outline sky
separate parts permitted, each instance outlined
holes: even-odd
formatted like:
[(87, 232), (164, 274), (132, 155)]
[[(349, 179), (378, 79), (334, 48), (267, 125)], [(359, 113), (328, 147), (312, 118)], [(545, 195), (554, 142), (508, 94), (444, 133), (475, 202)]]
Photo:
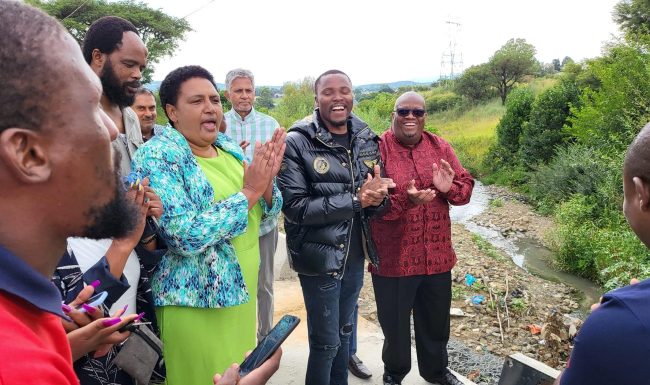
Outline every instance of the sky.
[(326, 1), (298, 0), (246, 0), (230, 1), (208, 0), (144, 0), (152, 7), (177, 17), (186, 17), (192, 28), (173, 56), (162, 59), (155, 69), (153, 80), (162, 80), (167, 73), (180, 66), (198, 64), (212, 72), (217, 82), (223, 83), (226, 73), (233, 68), (246, 68), (254, 73), (257, 85), (279, 86), (288, 81), (296, 81), (308, 76), (314, 78), (324, 71), (335, 68), (348, 73), (354, 85), (406, 80), (430, 81), (440, 77), (442, 59), (451, 42), (455, 42), (455, 73), (462, 57), (463, 68), (487, 62), (492, 54), (512, 38), (523, 38), (537, 49), (536, 59), (546, 63), (569, 56), (576, 61), (599, 56), (604, 43), (620, 33), (611, 16), (616, 0), (450, 0), (446, 2), (435, 0), (402, 0), (398, 1), (376, 0), (330, 0)]

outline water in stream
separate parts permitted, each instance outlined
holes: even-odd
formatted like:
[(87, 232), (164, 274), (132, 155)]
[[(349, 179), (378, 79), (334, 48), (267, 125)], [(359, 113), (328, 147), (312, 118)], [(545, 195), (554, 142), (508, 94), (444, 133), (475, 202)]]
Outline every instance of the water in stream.
[(450, 216), (453, 222), (462, 224), (470, 231), (479, 235), (504, 252), (511, 258), (516, 265), (532, 273), (548, 280), (562, 282), (574, 288), (583, 294), (582, 309), (586, 311), (590, 305), (598, 301), (599, 297), (603, 293), (602, 289), (590, 281), (573, 275), (555, 270), (550, 264), (553, 257), (552, 252), (532, 238), (525, 237), (514, 239), (508, 239), (495, 230), (475, 223), (471, 220), (486, 210), (492, 197), (484, 185), (477, 181), (469, 204), (462, 206), (452, 206)]

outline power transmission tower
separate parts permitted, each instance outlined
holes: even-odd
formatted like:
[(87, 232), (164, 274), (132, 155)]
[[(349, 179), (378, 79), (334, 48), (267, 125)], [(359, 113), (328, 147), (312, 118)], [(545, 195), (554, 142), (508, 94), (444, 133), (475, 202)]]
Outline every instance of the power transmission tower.
[(447, 48), (442, 52), (440, 71), (440, 80), (447, 81), (454, 79), (462, 73), (463, 69), (463, 58), (461, 45), (458, 42), (461, 29), (461, 23), (456, 21), (449, 20), (445, 22), (448, 28), (448, 38), (449, 42)]

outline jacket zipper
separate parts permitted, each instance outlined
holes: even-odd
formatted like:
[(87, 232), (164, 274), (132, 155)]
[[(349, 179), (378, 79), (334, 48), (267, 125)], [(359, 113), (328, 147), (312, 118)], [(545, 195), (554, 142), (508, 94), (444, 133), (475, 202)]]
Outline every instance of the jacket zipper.
[[(365, 128), (359, 131), (351, 137), (350, 144), (350, 150), (348, 150), (344, 147), (339, 145), (335, 146), (331, 146), (325, 143), (321, 138), (316, 138), (327, 147), (332, 148), (336, 147), (343, 148), (346, 152), (348, 157), (351, 174), (352, 189), (352, 193), (356, 195), (355, 186), (355, 182), (354, 173), (351, 154), (355, 137), (369, 128), (366, 126)], [(351, 225), (348, 234), (348, 241), (346, 247), (346, 252), (344, 258), (344, 263), (342, 271), (338, 279), (342, 280), (344, 276), (348, 258), (350, 246), (350, 240), (352, 231), (354, 224), (354, 214), (351, 220)]]

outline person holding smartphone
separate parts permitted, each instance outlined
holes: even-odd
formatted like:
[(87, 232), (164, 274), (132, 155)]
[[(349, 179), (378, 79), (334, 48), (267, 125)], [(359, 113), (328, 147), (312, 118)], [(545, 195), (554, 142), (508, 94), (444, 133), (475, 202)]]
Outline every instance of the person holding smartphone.
[[(126, 199), (131, 203), (138, 220), (136, 228), (124, 237), (112, 240), (93, 240), (85, 238), (69, 238), (67, 250), (58, 265), (52, 279), (68, 306), (63, 307), (64, 312), (71, 318), (73, 322), (63, 322), (74, 354), (77, 349), (77, 339), (73, 331), (85, 326), (98, 317), (104, 317), (110, 314), (133, 315), (142, 321), (150, 323), (149, 327), (157, 334), (158, 329), (148, 276), (165, 249), (153, 249), (152, 243), (143, 244), (142, 238), (147, 216), (152, 215), (158, 218), (162, 212), (162, 205), (159, 198), (149, 187), (149, 182), (147, 178), (127, 188)], [(74, 367), (82, 385), (130, 384), (134, 381), (129, 374), (113, 363), (113, 359), (119, 353), (120, 345), (109, 344), (102, 347), (101, 351), (87, 351), (82, 355), (75, 358)], [(84, 294), (90, 286), (106, 292), (107, 297), (98, 310), (92, 308), (84, 309), (84, 313), (74, 311), (80, 297), (87, 299)], [(151, 383), (163, 383), (165, 375), (165, 369), (161, 358), (154, 369)]]
[[(50, 279), (66, 248), (66, 239), (72, 236), (98, 238), (123, 237), (136, 227), (132, 207), (124, 198), (123, 187), (116, 172), (115, 159), (110, 142), (117, 137), (117, 129), (101, 107), (101, 83), (84, 62), (78, 43), (55, 19), (36, 9), (21, 2), (0, 1), (0, 34), (3, 38), (0, 48), (0, 138), (0, 246), (0, 369), (3, 384), (46, 384), (75, 385), (79, 383), (72, 366), (72, 352), (60, 320), (65, 319), (60, 294)], [(110, 333), (129, 322), (130, 318), (120, 316), (106, 323), (100, 320), (84, 331), (99, 333), (104, 329)]]

